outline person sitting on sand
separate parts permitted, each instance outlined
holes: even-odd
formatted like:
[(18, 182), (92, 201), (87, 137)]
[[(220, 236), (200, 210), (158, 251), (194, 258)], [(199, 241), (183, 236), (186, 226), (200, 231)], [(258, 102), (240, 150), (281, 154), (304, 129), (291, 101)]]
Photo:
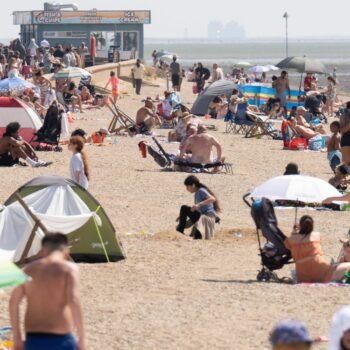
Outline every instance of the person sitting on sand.
[(174, 131), (170, 131), (168, 135), (168, 141), (171, 142), (182, 142), (186, 137), (187, 126), (188, 126), (191, 120), (192, 116), (188, 112), (184, 112), (178, 119), (178, 121), (176, 127)]
[(154, 110), (154, 106), (152, 98), (148, 97), (147, 97), (145, 101), (145, 105), (138, 110), (136, 116), (136, 121), (137, 127), (140, 131), (142, 133), (149, 132), (153, 127), (157, 125), (161, 125), (162, 123), (159, 117), (155, 111)]
[(304, 107), (301, 106), (297, 108), (297, 115), (296, 117), (297, 125), (307, 128), (308, 128), (321, 134), (325, 134), (326, 133), (325, 129), (322, 124), (311, 124), (306, 121), (305, 116), (306, 116), (308, 112), (307, 111)]
[(63, 94), (65, 101), (73, 103), (72, 104), (72, 108), (74, 112), (75, 109), (77, 105), (79, 108), (80, 113), (84, 113), (82, 107), (82, 100), (80, 94), (79, 94), (75, 84), (74, 82), (71, 82), (65, 90)]
[(6, 131), (0, 139), (0, 166), (11, 167), (19, 163), (19, 159), (22, 159), (32, 167), (45, 167), (53, 163), (39, 160), (34, 150), (29, 143), (21, 139), (19, 135), (21, 125), (17, 122), (12, 122), (6, 126)]
[(272, 106), (268, 114), (268, 119), (279, 119), (281, 116), (281, 111), (280, 104), (277, 102), (275, 102)]
[(188, 228), (188, 219), (190, 220), (189, 224), (192, 226), (198, 223), (198, 222), (203, 215), (208, 219), (204, 229), (197, 226), (193, 234), (193, 239), (200, 239), (204, 238), (208, 239), (212, 238), (215, 224), (218, 218), (216, 213), (220, 212), (220, 205), (217, 196), (195, 176), (192, 175), (187, 177), (184, 183), (188, 192), (195, 194), (195, 203), (192, 207), (183, 205), (180, 210), (180, 214), (176, 221), (178, 222), (177, 231), (184, 234), (185, 228)]
[(346, 166), (342, 164), (342, 165), (337, 166), (335, 170), (335, 174), (329, 181), (330, 184), (334, 187), (340, 191), (346, 191), (348, 186), (348, 179), (347, 181), (348, 172)]
[(176, 111), (175, 113), (173, 108), (172, 101), (172, 93), (168, 91), (165, 91), (164, 94), (164, 98), (162, 102), (161, 101), (162, 108), (162, 112), (161, 117), (165, 119), (167, 121), (173, 120), (176, 116)]
[(319, 133), (312, 130), (312, 129), (305, 127), (301, 125), (298, 125), (296, 119), (293, 117), (289, 119), (289, 124), (293, 130), (299, 137), (304, 138), (308, 140), (318, 135), (319, 135)]
[[(216, 138), (211, 135), (207, 133), (207, 128), (203, 125), (199, 125), (198, 128), (197, 134), (192, 136), (187, 139), (180, 154), (179, 158), (184, 160), (185, 156), (185, 150), (186, 150), (192, 153), (192, 157), (191, 162), (201, 164), (209, 164), (217, 162), (221, 162), (223, 163), (225, 159), (222, 154), (222, 148), (220, 144)], [(212, 158), (212, 149), (215, 148), (217, 152), (216, 160)]]
[(332, 133), (332, 135), (327, 144), (328, 159), (330, 163), (330, 166), (333, 172), (335, 172), (336, 167), (341, 163), (342, 157), (340, 149), (340, 145), (341, 137), (340, 133), (341, 127), (339, 121), (335, 121), (330, 124), (330, 130)]
[(280, 322), (275, 326), (270, 335), (269, 339), (272, 346), (272, 350), (308, 350), (312, 348), (313, 340), (310, 335), (308, 330), (302, 322), (294, 320), (285, 320)]
[(83, 104), (89, 105), (93, 105), (95, 101), (95, 99), (91, 94), (86, 86), (82, 86), (80, 93), (81, 100)]
[(198, 129), (197, 125), (193, 124), (188, 124), (186, 130), (186, 135), (182, 142), (180, 143), (179, 152), (182, 153), (180, 152), (184, 149), (185, 154), (187, 154), (187, 150), (188, 149), (184, 148), (187, 140), (194, 135), (196, 135), (198, 131)]
[(314, 221), (311, 216), (306, 215), (301, 218), (299, 224), (295, 226), (291, 237), (286, 239), (284, 243), (287, 249), (291, 251), (296, 267), (297, 283), (327, 283), (340, 281), (346, 272), (350, 271), (350, 263), (343, 263), (336, 265), (332, 265), (326, 261), (323, 255), (321, 244), (321, 238), (319, 233), (314, 231)]
[(211, 111), (213, 117), (220, 120), (225, 118), (228, 112), (228, 104), (226, 96), (222, 97), (220, 96), (216, 96), (210, 104), (209, 106), (209, 110)]
[(91, 143), (97, 145), (102, 145), (109, 134), (108, 130), (104, 128), (101, 128), (101, 129), (93, 133), (87, 140), (88, 143)]

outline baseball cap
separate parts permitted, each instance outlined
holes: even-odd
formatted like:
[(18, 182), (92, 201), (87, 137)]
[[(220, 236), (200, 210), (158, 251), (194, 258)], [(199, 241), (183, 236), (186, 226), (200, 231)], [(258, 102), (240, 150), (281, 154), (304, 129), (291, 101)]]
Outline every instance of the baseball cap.
[(309, 333), (304, 323), (296, 320), (286, 320), (282, 321), (275, 326), (270, 336), (270, 341), (273, 346), (280, 344), (286, 344), (306, 343), (310, 344), (313, 342)]

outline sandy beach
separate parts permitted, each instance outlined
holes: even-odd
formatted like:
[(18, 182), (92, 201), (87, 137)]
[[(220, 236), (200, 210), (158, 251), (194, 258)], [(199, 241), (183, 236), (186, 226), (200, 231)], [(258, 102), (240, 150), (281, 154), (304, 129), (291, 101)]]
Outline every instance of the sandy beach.
[[(302, 173), (328, 180), (331, 173), (325, 153), (283, 151), (281, 142), (262, 139), (245, 139), (240, 135), (225, 134), (224, 121), (208, 121), (219, 129), (213, 133), (222, 144), (227, 161), (233, 164), (234, 175), (215, 175), (199, 174), (200, 179), (215, 191), (223, 206), (222, 221), (214, 241), (194, 241), (175, 232), (175, 221), (181, 204), (191, 204), (193, 199), (183, 185), (186, 173), (162, 172), (151, 158), (142, 159), (138, 149), (139, 138), (117, 137), (117, 144), (102, 147), (88, 146), (88, 151), (92, 172), (92, 178), (89, 190), (103, 205), (115, 226), (127, 254), (125, 261), (112, 264), (80, 265), (82, 298), (87, 330), (88, 349), (269, 349), (268, 334), (275, 322), (287, 318), (296, 318), (305, 321), (313, 335), (328, 335), (332, 315), (337, 308), (348, 303), (348, 288), (299, 286), (279, 284), (262, 284), (255, 281), (260, 264), (255, 229), (248, 207), (242, 202), (242, 196), (269, 178), (282, 174), (287, 163), (291, 161), (298, 163)], [(55, 161), (49, 168), (0, 168), (0, 203), (4, 202), (18, 187), (34, 177), (46, 174), (55, 174), (68, 177), (70, 156), (65, 146), (63, 153), (42, 153), (42, 159)], [(349, 214), (338, 212), (312, 212), (317, 230), (321, 232), (326, 256), (336, 258), (340, 248), (339, 239), (345, 236), (349, 227)], [(119, 103), (120, 108), (134, 117), (143, 97), (159, 95), (165, 88), (163, 81), (160, 88), (143, 86), (142, 96), (134, 96), (130, 83), (123, 83), (121, 89), (124, 93)], [(70, 128), (82, 127), (90, 133), (108, 125), (113, 115), (106, 108), (75, 115), (79, 118)], [(281, 227), (288, 235), (294, 223), (294, 211), (284, 210), (277, 212)], [(8, 325), (8, 295), (0, 295), (0, 326)], [(182, 94), (183, 102), (190, 107), (196, 97), (191, 92), (192, 84), (185, 83)], [(290, 276), (290, 267), (279, 272), (279, 276)], [(164, 149), (174, 150), (177, 145), (164, 143)], [(167, 135), (167, 130), (155, 130), (161, 135)], [(322, 344), (315, 349), (327, 349), (327, 345)]]

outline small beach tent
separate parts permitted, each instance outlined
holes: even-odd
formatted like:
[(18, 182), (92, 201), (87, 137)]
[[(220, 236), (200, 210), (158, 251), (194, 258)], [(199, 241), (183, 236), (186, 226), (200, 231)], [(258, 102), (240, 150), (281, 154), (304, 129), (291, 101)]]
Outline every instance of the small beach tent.
[(225, 95), (229, 98), (232, 96), (232, 90), (237, 87), (236, 84), (231, 81), (227, 80), (220, 80), (215, 82), (210, 85), (200, 94), (198, 96), (192, 107), (191, 113), (197, 115), (202, 116), (208, 113), (209, 106), (215, 97)]
[(42, 122), (39, 116), (34, 109), (30, 107), (24, 102), (19, 99), (11, 97), (0, 97), (0, 137), (4, 133), (7, 125), (12, 122), (19, 122), (21, 126), (20, 135), (25, 141), (29, 142), (32, 140), (33, 134), (39, 130), (42, 126)]
[(40, 248), (40, 242), (45, 233), (41, 228), (35, 231), (34, 239), (31, 244), (30, 241), (35, 223), (31, 216), (19, 202), (16, 197), (17, 192), (23, 199), (24, 203), (47, 230), (53, 232), (59, 232), (68, 235), (69, 240), (73, 243), (71, 249), (71, 256), (77, 262), (113, 262), (126, 258), (123, 249), (116, 236), (115, 230), (110, 220), (104, 210), (97, 201), (89, 192), (70, 180), (55, 176), (37, 177), (21, 187), (6, 201), (4, 209), (0, 213), (0, 261), (8, 261), (19, 262), (36, 255)]

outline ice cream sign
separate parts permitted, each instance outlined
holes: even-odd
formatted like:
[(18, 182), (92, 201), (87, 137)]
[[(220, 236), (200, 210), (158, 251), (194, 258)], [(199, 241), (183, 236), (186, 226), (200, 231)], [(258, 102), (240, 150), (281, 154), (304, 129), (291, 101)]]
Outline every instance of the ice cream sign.
[(99, 11), (94, 9), (89, 11), (33, 11), (33, 22), (36, 24), (150, 24), (150, 11)]

